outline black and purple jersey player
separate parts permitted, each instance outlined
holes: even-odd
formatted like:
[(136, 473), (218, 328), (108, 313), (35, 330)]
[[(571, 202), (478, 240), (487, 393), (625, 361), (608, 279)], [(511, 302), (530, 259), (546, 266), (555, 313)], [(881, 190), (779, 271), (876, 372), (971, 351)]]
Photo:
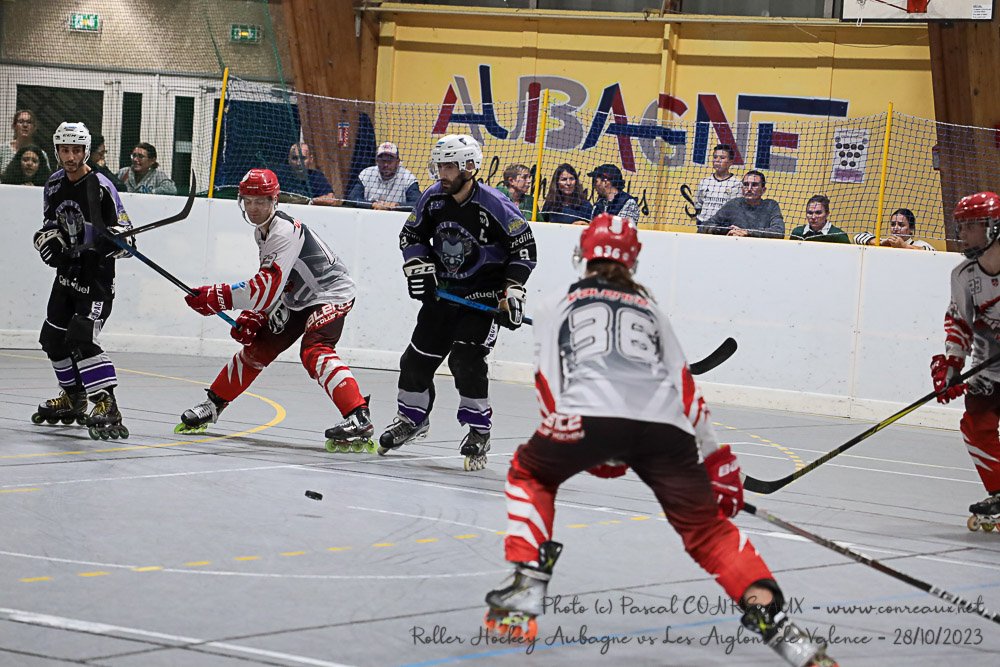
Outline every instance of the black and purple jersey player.
[[(54, 134), (53, 141), (61, 168), (48, 179), (43, 194), (43, 226), (34, 236), (34, 244), (44, 262), (57, 270), (39, 339), (42, 348), (52, 363), (61, 390), (60, 395), (41, 404), (32, 419), (36, 424), (43, 421), (88, 424), (91, 438), (128, 437), (114, 395), (117, 379), (113, 364), (99, 344), (99, 336), (110, 315), (114, 296), (115, 260), (128, 255), (106, 236), (131, 229), (131, 223), (116, 189), (105, 176), (91, 170), (86, 162), (89, 156), (91, 139), (88, 129), (81, 123), (62, 123)], [(87, 397), (95, 404), (90, 414), (86, 415)]]
[[(523, 321), (526, 282), (536, 263), (536, 247), (532, 231), (517, 207), (499, 191), (474, 179), (482, 161), (482, 147), (469, 135), (447, 135), (435, 144), (430, 155), (440, 179), (423, 193), (399, 235), (409, 296), (423, 302), (408, 346), (400, 360), (397, 418), (380, 437), (380, 454), (426, 434), (435, 396), (433, 375), (446, 356), (459, 394), (458, 421), (470, 429), (460, 447), (468, 469), (482, 468), (488, 448), (493, 415), (489, 400), (486, 358), (495, 343), (499, 325), (516, 330)], [(437, 288), (498, 309), (497, 315), (436, 299)]]

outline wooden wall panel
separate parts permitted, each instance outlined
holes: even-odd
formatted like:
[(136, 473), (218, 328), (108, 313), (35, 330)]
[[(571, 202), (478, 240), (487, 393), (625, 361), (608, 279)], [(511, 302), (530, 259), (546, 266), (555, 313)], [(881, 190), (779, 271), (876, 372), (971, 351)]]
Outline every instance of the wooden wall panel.
[[(988, 128), (1000, 128), (1000, 87), (997, 83), (997, 73), (1000, 69), (1000, 16), (990, 22), (933, 23), (929, 25), (929, 35), (936, 119), (941, 123)], [(989, 190), (1000, 191), (1000, 172), (995, 168), (1000, 156), (999, 133), (975, 131), (961, 127), (939, 127), (938, 137), (941, 159), (942, 202), (946, 217), (946, 237), (953, 239), (957, 237), (950, 214), (959, 198), (974, 191)]]
[[(283, 0), (295, 89), (303, 93), (346, 100), (374, 101), (378, 26), (369, 15), (363, 15), (359, 27), (356, 23), (356, 13), (352, 0)], [(338, 198), (346, 196), (348, 171), (359, 125), (358, 115), (361, 110), (370, 113), (370, 104), (340, 103), (300, 96), (298, 101), (304, 139), (313, 149), (317, 165), (328, 177)], [(338, 143), (338, 124), (344, 122), (350, 127), (347, 146)]]

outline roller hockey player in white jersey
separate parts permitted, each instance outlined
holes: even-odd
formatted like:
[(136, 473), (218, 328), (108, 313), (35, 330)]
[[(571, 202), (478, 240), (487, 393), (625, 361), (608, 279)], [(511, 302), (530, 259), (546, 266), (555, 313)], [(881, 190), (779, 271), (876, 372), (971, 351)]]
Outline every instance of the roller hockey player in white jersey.
[[(422, 194), (399, 235), (409, 296), (423, 302), (408, 346), (400, 360), (396, 419), (379, 438), (380, 455), (427, 434), (435, 396), (433, 377), (446, 355), (460, 397), (457, 419), (470, 429), (460, 445), (466, 471), (485, 468), (492, 422), (492, 410), (489, 402), (486, 358), (497, 340), (498, 325), (514, 330), (523, 323), (526, 281), (537, 262), (533, 232), (516, 206), (498, 190), (474, 180), (483, 158), (479, 142), (469, 135), (446, 135), (431, 149), (431, 160), (436, 166), (439, 180)], [(437, 288), (500, 310), (497, 315), (436, 299)]]
[(269, 169), (250, 169), (239, 184), (239, 203), (245, 220), (255, 228), (254, 238), (259, 248), (260, 269), (249, 281), (232, 284), (222, 283), (203, 286), (184, 298), (190, 307), (204, 316), (235, 308), (243, 309), (230, 335), (244, 346), (212, 382), (207, 400), (184, 412), (175, 432), (201, 432), (217, 421), (221, 412), (247, 388), (277, 356), (301, 338), (300, 359), (311, 378), (315, 379), (339, 410), (344, 419), (326, 431), (328, 451), (374, 451), (373, 431), (367, 399), (363, 397), (348, 365), (339, 356), (336, 350), (347, 316), (353, 306), (357, 289), (344, 263), (307, 226), (276, 208), (280, 187), (277, 176)]
[(958, 265), (951, 273), (951, 300), (945, 316), (945, 352), (932, 357), (931, 374), (938, 401), (944, 404), (965, 393), (965, 411), (959, 424), (963, 438), (988, 495), (987, 499), (971, 504), (967, 525), (970, 530), (992, 531), (1000, 521), (1000, 440), (997, 435), (1000, 424), (1000, 364), (991, 365), (965, 383), (949, 386), (953, 378), (961, 374), (967, 357), (976, 365), (1000, 353), (1000, 232), (1000, 196), (992, 192), (981, 192), (961, 198), (953, 211), (967, 260)]
[(632, 220), (602, 213), (582, 232), (577, 255), (585, 264), (584, 274), (557, 303), (546, 304), (535, 319), (536, 384), (543, 420), (529, 442), (519, 447), (511, 461), (506, 484), (508, 526), (504, 540), (505, 556), (515, 567), (510, 584), (487, 593), (487, 631), (529, 642), (535, 635), (549, 581), (562, 546), (552, 540), (556, 495), (562, 483), (583, 470), (605, 478), (623, 476), (629, 467), (650, 487), (690, 556), (716, 580), (743, 611), (742, 624), (795, 667), (835, 665), (822, 643), (811, 639), (785, 616), (783, 593), (755, 548), (730, 520), (744, 505), (739, 465), (729, 446), (718, 444), (709, 413), (670, 324), (647, 291), (631, 277), (641, 246)]
[[(34, 245), (43, 262), (57, 270), (38, 342), (51, 362), (61, 389), (59, 396), (41, 403), (31, 420), (38, 425), (43, 422), (86, 425), (92, 439), (127, 438), (129, 433), (122, 420), (115, 396), (117, 378), (113, 363), (97, 341), (110, 315), (115, 292), (115, 260), (128, 255), (105, 236), (131, 229), (131, 223), (117, 191), (106, 177), (91, 170), (86, 163), (90, 155), (91, 135), (83, 123), (63, 122), (52, 137), (60, 167), (46, 182), (43, 195), (43, 226), (34, 236)], [(94, 406), (87, 415), (88, 395)]]

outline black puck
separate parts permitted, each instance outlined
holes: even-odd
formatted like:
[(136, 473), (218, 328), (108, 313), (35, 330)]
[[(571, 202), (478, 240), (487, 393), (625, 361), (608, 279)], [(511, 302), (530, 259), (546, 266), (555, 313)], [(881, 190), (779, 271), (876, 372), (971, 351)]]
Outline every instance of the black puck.
[(321, 493), (310, 490), (305, 490), (305, 497), (318, 501), (323, 499), (323, 495)]

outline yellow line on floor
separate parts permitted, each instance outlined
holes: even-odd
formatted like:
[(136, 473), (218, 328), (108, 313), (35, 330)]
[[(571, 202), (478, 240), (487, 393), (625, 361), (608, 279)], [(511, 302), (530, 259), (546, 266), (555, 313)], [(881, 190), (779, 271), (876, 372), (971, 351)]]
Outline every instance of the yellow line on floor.
[[(206, 443), (236, 438), (261, 431), (281, 423), (288, 414), (282, 405), (264, 396), (250, 392), (244, 392), (244, 396), (250, 396), (270, 405), (275, 411), (275, 415), (270, 421), (236, 433), (185, 441), (148, 445), (142, 445), (95, 449), (25, 454), (0, 454), (0, 459), (22, 459), (94, 454), (99, 453), (114, 453), (163, 448)], [(204, 386), (209, 386), (204, 382), (185, 378), (123, 368), (117, 368), (118, 372), (170, 380)], [(0, 356), (48, 362), (48, 358), (0, 352)], [(6, 490), (3, 492), (13, 492), (17, 490)]]

